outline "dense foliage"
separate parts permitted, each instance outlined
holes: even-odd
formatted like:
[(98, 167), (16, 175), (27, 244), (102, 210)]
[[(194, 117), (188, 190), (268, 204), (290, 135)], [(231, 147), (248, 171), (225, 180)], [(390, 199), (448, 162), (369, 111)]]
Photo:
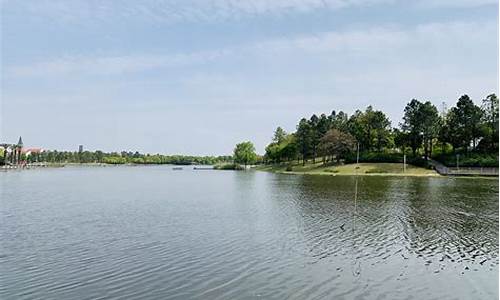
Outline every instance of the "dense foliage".
[(128, 152), (124, 151), (120, 153), (113, 152), (111, 153), (105, 153), (101, 151), (85, 151), (81, 152), (59, 151), (45, 151), (39, 154), (33, 153), (25, 158), (30, 162), (68, 163), (96, 163), (119, 164), (125, 164), (129, 163), (138, 164), (172, 164), (185, 165), (194, 164), (211, 165), (233, 161), (231, 156), (195, 156), (150, 154), (142, 154), (138, 152)]
[(246, 141), (248, 142), (244, 142), (237, 144), (234, 150), (234, 162), (236, 163), (245, 165), (245, 167), (250, 164), (256, 163), (257, 159), (257, 154), (256, 154), (254, 145), (250, 142)]
[(364, 111), (356, 110), (350, 117), (344, 112), (333, 111), (330, 115), (322, 114), (300, 119), (294, 133), (286, 133), (280, 126), (276, 129), (272, 142), (267, 146), (264, 161), (268, 163), (281, 163), (297, 159), (303, 162), (320, 158), (325, 162), (335, 159), (339, 161), (352, 162), (356, 159), (356, 150), (360, 150), (360, 162), (402, 162), (405, 153), (409, 163), (425, 166), (429, 157), (450, 165), (457, 155), (461, 155), (463, 161), (462, 166), (498, 166), (499, 109), (497, 96), (491, 93), (482, 102), (482, 106), (478, 106), (466, 95), (461, 96), (454, 107), (439, 113), (437, 108), (429, 101), (422, 102), (414, 98), (405, 106), (403, 120), (398, 127), (391, 127), (391, 123), (385, 113), (368, 106)]
[(236, 163), (225, 163), (227, 164), (223, 164), (215, 165), (214, 168), (216, 170), (244, 170), (244, 168), (240, 165)]

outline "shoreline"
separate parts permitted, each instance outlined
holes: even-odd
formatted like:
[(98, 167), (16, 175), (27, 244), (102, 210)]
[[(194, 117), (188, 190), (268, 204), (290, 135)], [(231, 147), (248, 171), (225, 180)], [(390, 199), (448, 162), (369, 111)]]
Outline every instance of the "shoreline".
[(459, 178), (468, 179), (493, 179), (498, 180), (498, 176), (489, 176), (459, 175), (461, 176), (442, 175), (436, 172), (436, 174), (418, 174), (386, 173), (349, 173), (345, 173), (337, 174), (339, 173), (316, 172), (305, 172), (283, 171), (277, 171), (269, 170), (255, 169), (256, 171), (274, 173), (274, 174), (291, 175), (319, 176), (329, 176), (333, 177), (340, 176), (349, 176), (378, 177), (405, 177), (440, 178), (446, 178), (461, 179)]
[(274, 171), (260, 170), (258, 171), (270, 172), (278, 174), (293, 175), (307, 175), (330, 176), (373, 176), (402, 177), (447, 177), (449, 176), (444, 176), (437, 173), (435, 174), (416, 174), (406, 173), (408, 174), (400, 173), (339, 173), (317, 172), (305, 172), (283, 171)]
[[(286, 166), (279, 166), (273, 165), (261, 166), (257, 165), (248, 169), (257, 171), (288, 175), (324, 176), (354, 176), (377, 177), (416, 177), (439, 178), (462, 178), (493, 179), (498, 180), (499, 176), (471, 175), (443, 175), (434, 170), (428, 170), (424, 173), (407, 172), (407, 173), (384, 172), (379, 173), (373, 172), (374, 173), (358, 172), (339, 172), (317, 171), (290, 171), (275, 169), (278, 168), (282, 169)], [(139, 164), (131, 163), (119, 164), (97, 163), (45, 163), (47, 164), (33, 165), (29, 165), (24, 167), (18, 166), (0, 166), (0, 171), (14, 171), (38, 169), (51, 168), (78, 167), (118, 167), (123, 166), (136, 167), (145, 166), (143, 167), (162, 166), (180, 166), (173, 164)], [(179, 167), (196, 166), (194, 165), (183, 165)], [(372, 163), (375, 166), (385, 163)], [(354, 166), (354, 164), (343, 165), (346, 166)], [(213, 170), (217, 170), (215, 167)]]
[(21, 165), (17, 166), (3, 165), (0, 166), (0, 170), (24, 170), (35, 169), (52, 168), (75, 167), (105, 167), (134, 166), (163, 166), (184, 167), (209, 166), (213, 165), (205, 165), (191, 164), (187, 165), (169, 164), (151, 164), (143, 163), (145, 164), (131, 163), (116, 164), (108, 163), (41, 163), (34, 165)]
[[(285, 170), (286, 165), (274, 165), (258, 166), (252, 169), (259, 171), (269, 172), (279, 174), (289, 175), (340, 176), (347, 176), (404, 177), (452, 178), (485, 178), (498, 180), (498, 175), (471, 174), (449, 175), (441, 174), (435, 170), (409, 165), (407, 171), (398, 170), (395, 163), (360, 163), (359, 165), (353, 164), (330, 166), (324, 166), (318, 163), (319, 164), (307, 164), (303, 166), (299, 165), (294, 166), (293, 169), (298, 168), (303, 170)], [(377, 170), (383, 170), (383, 172), (377, 172)]]

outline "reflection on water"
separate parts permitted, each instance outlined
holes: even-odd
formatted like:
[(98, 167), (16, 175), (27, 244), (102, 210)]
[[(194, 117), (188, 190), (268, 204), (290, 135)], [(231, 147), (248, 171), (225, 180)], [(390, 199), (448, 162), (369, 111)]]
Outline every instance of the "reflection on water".
[(446, 178), (290, 176), (258, 172), (200, 171), (185, 170), (173, 172), (167, 167), (118, 167), (114, 168), (73, 168), (0, 173), (2, 191), (0, 232), (3, 241), (0, 247), (0, 299), (42, 298), (113, 299), (125, 298), (148, 299), (200, 298), (333, 299), (489, 299), (498, 297), (498, 184), (497, 180)]

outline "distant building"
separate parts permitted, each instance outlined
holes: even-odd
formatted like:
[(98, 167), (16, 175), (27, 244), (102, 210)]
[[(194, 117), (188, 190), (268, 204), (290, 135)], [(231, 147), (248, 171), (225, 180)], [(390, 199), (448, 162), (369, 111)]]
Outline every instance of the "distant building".
[(22, 153), (26, 155), (27, 156), (34, 154), (39, 154), (45, 151), (43, 150), (45, 149), (39, 148), (24, 148), (26, 149), (22, 149)]
[(21, 137), (20, 136), (17, 144), (0, 144), (0, 145), (3, 149), (3, 160), (0, 164), (9, 165), (18, 165), (22, 163), (22, 157), (21, 157), (23, 149), (23, 142)]
[(83, 152), (83, 145), (79, 145), (79, 149), (78, 152), (81, 153)]

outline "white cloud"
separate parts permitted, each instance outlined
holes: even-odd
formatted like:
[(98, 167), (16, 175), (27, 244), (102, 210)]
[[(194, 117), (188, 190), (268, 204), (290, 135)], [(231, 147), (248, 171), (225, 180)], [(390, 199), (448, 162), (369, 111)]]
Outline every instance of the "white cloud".
[(438, 0), (440, 1), (432, 0), (419, 0), (414, 4), (421, 7), (465, 7), (465, 8), (469, 7), (473, 7), (487, 5), (494, 5), (498, 4), (498, 0)]
[(30, 65), (16, 66), (7, 68), (7, 75), (19, 78), (22, 77), (38, 77), (57, 76), (71, 74), (83, 75), (86, 74), (93, 74), (110, 75), (142, 71), (153, 69), (170, 67), (207, 62), (228, 54), (229, 50), (222, 50), (218, 51), (213, 51), (199, 52), (187, 54), (161, 55), (110, 56), (108, 57), (84, 57), (80, 56), (66, 57), (59, 58), (51, 61), (35, 63)]
[(28, 13), (35, 17), (47, 18), (56, 22), (93, 22), (97, 21), (104, 22), (120, 20), (127, 22), (131, 20), (138, 19), (142, 21), (175, 23), (180, 22), (209, 22), (225, 20), (232, 20), (263, 15), (271, 15), (278, 16), (322, 10), (333, 10), (351, 7), (382, 5), (397, 3), (402, 3), (409, 7), (469, 7), (496, 4), (497, 0), (418, 0), (414, 1), (400, 0), (144, 0), (140, 1), (104, 0), (27, 0), (23, 1), (3, 1), (5, 12), (16, 11), (23, 14)]
[(232, 58), (252, 57), (257, 62), (261, 61), (279, 65), (280, 61), (289, 64), (287, 60), (296, 57), (301, 58), (295, 63), (307, 63), (309, 59), (322, 59), (326, 62), (333, 60), (340, 60), (350, 57), (369, 57), (376, 59), (411, 61), (418, 58), (422, 63), (440, 60), (450, 63), (461, 63), (452, 59), (462, 57), (478, 51), (487, 51), (484, 45), (496, 46), (491, 37), (497, 34), (496, 24), (492, 22), (481, 22), (479, 23), (435, 23), (420, 25), (410, 29), (405, 29), (390, 27), (382, 27), (360, 30), (337, 32), (325, 32), (320, 34), (268, 40), (246, 45), (230, 47), (217, 50), (188, 53), (178, 53), (159, 55), (130, 55), (99, 57), (63, 57), (48, 61), (28, 65), (6, 66), (6, 77), (48, 77), (52, 76), (96, 74), (109, 75), (139, 72), (157, 69), (172, 68), (225, 60), (229, 63)]

